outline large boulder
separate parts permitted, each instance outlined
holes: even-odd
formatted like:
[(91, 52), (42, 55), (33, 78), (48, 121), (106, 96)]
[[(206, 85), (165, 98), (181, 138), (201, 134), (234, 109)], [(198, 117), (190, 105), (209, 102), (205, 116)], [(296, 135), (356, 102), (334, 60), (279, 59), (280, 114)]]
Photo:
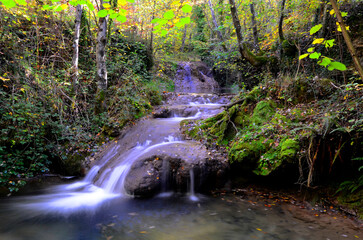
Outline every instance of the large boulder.
[(189, 141), (177, 142), (163, 145), (151, 152), (147, 153), (133, 164), (126, 178), (124, 187), (127, 193), (139, 197), (149, 197), (158, 193), (162, 190), (172, 190), (181, 192), (185, 192), (189, 191), (191, 178), (190, 180), (191, 170), (194, 174), (194, 186), (196, 191), (203, 192), (210, 190), (211, 188), (223, 186), (225, 179), (225, 175), (228, 165), (227, 161), (221, 157), (207, 151), (205, 146), (197, 142)]

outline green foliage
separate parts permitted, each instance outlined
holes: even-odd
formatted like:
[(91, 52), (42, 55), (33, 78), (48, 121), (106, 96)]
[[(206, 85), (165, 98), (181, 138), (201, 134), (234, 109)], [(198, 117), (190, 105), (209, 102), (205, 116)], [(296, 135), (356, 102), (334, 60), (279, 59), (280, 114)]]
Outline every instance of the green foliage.
[[(322, 55), (320, 52), (316, 52), (316, 47), (312, 47), (307, 50), (309, 52), (298, 57), (300, 61), (308, 56), (312, 59), (317, 59), (318, 61), (317, 63), (321, 66), (326, 67), (330, 71), (336, 70), (343, 71), (347, 70), (346, 66), (342, 63), (335, 61), (331, 61), (334, 60), (330, 58)], [(320, 44), (325, 46), (325, 48), (330, 48), (332, 47), (336, 44), (334, 43), (335, 39), (325, 40), (327, 39), (322, 38), (318, 38), (313, 41), (312, 45)], [(315, 26), (310, 29), (310, 35), (312, 35), (320, 30), (322, 26), (321, 24)]]

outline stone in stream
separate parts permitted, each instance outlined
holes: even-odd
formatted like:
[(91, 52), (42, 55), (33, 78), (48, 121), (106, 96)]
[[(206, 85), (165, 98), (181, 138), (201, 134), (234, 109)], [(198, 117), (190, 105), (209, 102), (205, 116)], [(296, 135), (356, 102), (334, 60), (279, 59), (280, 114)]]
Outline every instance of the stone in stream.
[[(223, 186), (225, 179), (225, 173), (228, 167), (228, 163), (220, 157), (211, 155), (203, 145), (197, 142), (188, 141), (162, 146), (154, 151), (147, 154), (135, 162), (133, 164), (126, 178), (124, 187), (127, 193), (139, 197), (150, 197), (160, 192), (162, 183), (163, 170), (169, 172), (168, 181), (169, 190), (175, 190), (183, 192), (187, 191), (188, 182), (190, 181), (190, 171), (192, 168), (195, 176), (195, 190), (199, 192), (205, 192), (215, 187), (219, 187)], [(162, 169), (163, 161), (167, 161), (170, 169)]]

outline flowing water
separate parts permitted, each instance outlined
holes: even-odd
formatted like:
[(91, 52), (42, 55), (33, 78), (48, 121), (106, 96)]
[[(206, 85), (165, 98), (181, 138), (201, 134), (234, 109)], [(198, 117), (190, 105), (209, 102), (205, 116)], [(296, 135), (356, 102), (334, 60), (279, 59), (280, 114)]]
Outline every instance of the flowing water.
[[(169, 162), (163, 161), (162, 170), (161, 193), (154, 198), (141, 200), (128, 195), (124, 187), (126, 177), (133, 163), (138, 159), (165, 146), (179, 146), (185, 144), (179, 131), (179, 123), (185, 119), (207, 118), (221, 111), (222, 105), (228, 103), (228, 98), (211, 94), (196, 94), (191, 93), (179, 95), (171, 104), (174, 113), (168, 118), (144, 119), (121, 138), (109, 145), (100, 158), (93, 166), (83, 180), (71, 183), (40, 189), (33, 195), (14, 197), (0, 200), (0, 240), (38, 240), (42, 239), (53, 240), (146, 239), (196, 239), (343, 239), (363, 238), (357, 230), (344, 223), (331, 221), (320, 222), (297, 218), (290, 210), (280, 206), (267, 208), (262, 204), (254, 203), (229, 194), (221, 198), (201, 195), (195, 191), (194, 170), (190, 169), (188, 193), (173, 192), (168, 186)], [(185, 84), (191, 84), (189, 89), (198, 90), (192, 82), (190, 68), (186, 65), (184, 74)]]

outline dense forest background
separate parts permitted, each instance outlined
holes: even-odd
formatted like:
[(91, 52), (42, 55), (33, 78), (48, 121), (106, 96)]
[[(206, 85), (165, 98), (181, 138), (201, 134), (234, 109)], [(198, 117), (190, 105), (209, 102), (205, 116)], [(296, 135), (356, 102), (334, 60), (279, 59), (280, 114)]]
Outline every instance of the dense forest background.
[[(199, 128), (212, 132), (215, 140), (228, 151), (230, 162), (241, 162), (244, 158), (259, 159), (263, 156), (278, 162), (293, 158), (303, 160), (300, 183), (310, 187), (335, 179), (341, 191), (362, 194), (362, 138), (363, 124), (362, 111), (363, 89), (361, 68), (363, 52), (363, 3), (358, 1), (286, 0), (240, 0), (164, 1), (154, 0), (66, 1), (0, 0), (0, 126), (1, 130), (0, 149), (0, 184), (2, 193), (16, 192), (30, 180), (46, 174), (84, 175), (83, 160), (98, 151), (105, 144), (121, 134), (124, 128), (151, 112), (154, 106), (163, 103), (163, 92), (174, 91), (173, 80), (180, 61), (203, 61), (210, 66), (216, 79), (222, 87), (230, 87), (237, 93), (236, 104), (231, 106), (217, 119), (199, 123)], [(274, 169), (272, 162), (260, 160), (256, 174), (269, 175)], [(278, 156), (271, 148), (274, 144), (279, 151), (283, 148), (293, 150)], [(254, 141), (253, 147), (240, 145), (247, 141)], [(244, 156), (239, 153), (242, 148), (250, 150)], [(258, 107), (263, 113), (252, 111)]]

